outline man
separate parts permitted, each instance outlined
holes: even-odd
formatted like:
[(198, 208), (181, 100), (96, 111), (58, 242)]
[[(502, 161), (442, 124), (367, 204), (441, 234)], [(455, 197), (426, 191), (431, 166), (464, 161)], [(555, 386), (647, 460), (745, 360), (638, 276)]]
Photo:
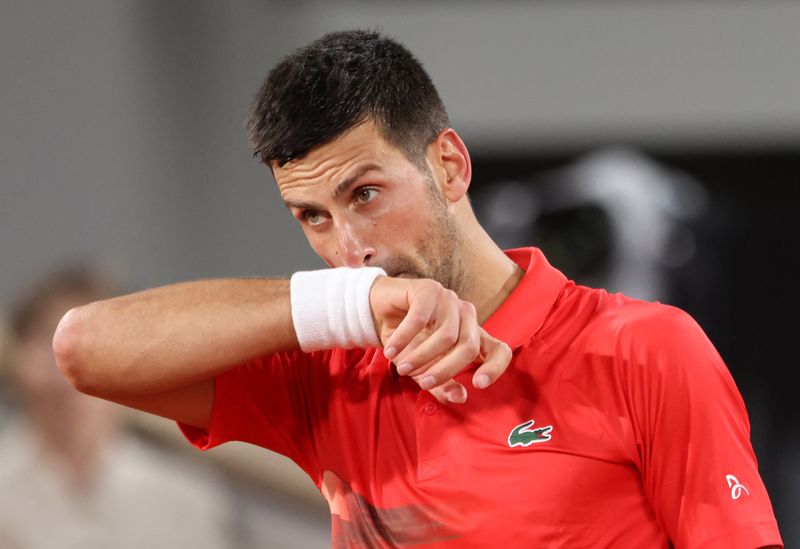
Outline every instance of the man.
[(452, 127), (430, 78), (405, 48), (372, 32), (332, 33), (287, 57), (270, 73), (251, 110), (249, 125), (254, 152), (272, 169), (284, 202), (300, 223), (314, 251), (335, 269), (296, 274), (289, 280), (214, 280), (178, 284), (75, 309), (65, 316), (53, 341), (60, 367), (79, 390), (178, 420), (191, 443), (206, 449), (229, 440), (247, 441), (288, 455), (311, 476), (331, 506), (334, 546), (545, 547), (777, 547), (782, 543), (750, 444), (746, 411), (725, 366), (696, 324), (679, 310), (573, 285), (534, 249), (501, 251), (476, 221), (467, 197), (472, 170), (467, 149)]

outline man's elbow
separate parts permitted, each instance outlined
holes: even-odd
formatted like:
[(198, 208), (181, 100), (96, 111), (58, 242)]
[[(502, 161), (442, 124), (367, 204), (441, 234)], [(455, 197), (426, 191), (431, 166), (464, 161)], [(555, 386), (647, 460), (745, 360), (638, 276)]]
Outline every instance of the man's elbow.
[(80, 392), (96, 395), (98, 388), (89, 368), (89, 358), (90, 352), (87, 348), (87, 333), (90, 329), (87, 325), (85, 306), (81, 306), (69, 310), (60, 320), (53, 337), (53, 351), (57, 366), (70, 383)]

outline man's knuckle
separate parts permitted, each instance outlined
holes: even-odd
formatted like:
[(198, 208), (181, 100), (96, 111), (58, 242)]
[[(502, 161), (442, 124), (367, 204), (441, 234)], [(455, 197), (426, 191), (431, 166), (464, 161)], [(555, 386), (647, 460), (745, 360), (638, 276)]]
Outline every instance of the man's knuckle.
[(410, 312), (407, 318), (414, 327), (418, 327), (423, 326), (427, 323), (428, 317), (423, 311), (417, 310), (416, 311)]
[(461, 300), (460, 303), (460, 308), (462, 313), (471, 316), (476, 316), (476, 309), (473, 303), (466, 301)]
[(441, 339), (443, 344), (449, 348), (455, 346), (458, 342), (458, 334), (450, 332), (442, 333)]
[(438, 282), (434, 280), (430, 279), (420, 279), (420, 283), (422, 287), (429, 291), (437, 292), (438, 293), (443, 290), (443, 286)]
[(459, 344), (462, 351), (466, 354), (477, 354), (480, 348), (479, 343), (476, 338), (472, 335), (466, 335), (460, 339)]

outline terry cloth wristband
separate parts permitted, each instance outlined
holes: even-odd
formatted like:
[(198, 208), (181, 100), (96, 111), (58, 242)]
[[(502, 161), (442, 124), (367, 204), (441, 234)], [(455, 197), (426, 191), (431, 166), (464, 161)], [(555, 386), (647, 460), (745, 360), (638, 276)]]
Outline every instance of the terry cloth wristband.
[(290, 287), (291, 312), (294, 328), (302, 351), (307, 352), (318, 350), (337, 348), (341, 349), (375, 347), (381, 344), (376, 333), (369, 300), (370, 290), (375, 278), (387, 274), (381, 268), (373, 267), (351, 268), (341, 267), (330, 269), (297, 272), (291, 278)]

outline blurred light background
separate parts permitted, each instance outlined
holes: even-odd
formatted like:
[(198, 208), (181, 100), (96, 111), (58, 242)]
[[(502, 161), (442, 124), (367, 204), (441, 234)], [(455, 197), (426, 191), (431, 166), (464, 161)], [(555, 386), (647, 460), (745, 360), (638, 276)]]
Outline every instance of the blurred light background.
[[(795, 394), (797, 362), (794, 345), (800, 301), (796, 290), (800, 155), (800, 1), (741, 1), (650, 2), (629, 0), (490, 2), (446, 0), (400, 3), (385, 1), (88, 1), (0, 1), (0, 303), (6, 308), (30, 280), (75, 257), (98, 258), (132, 290), (187, 279), (234, 275), (279, 275), (321, 266), (280, 202), (269, 172), (251, 157), (242, 125), (252, 94), (280, 56), (329, 30), (357, 27), (380, 28), (409, 46), (428, 69), (474, 159), (473, 199), (479, 215), (502, 245), (540, 244), (553, 262), (578, 281), (678, 305), (698, 318), (730, 368), (750, 410), (753, 441), (787, 547), (800, 544), (800, 442)], [(325, 547), (329, 542), (325, 504), (308, 479), (281, 458), (244, 447), (224, 448), (202, 457), (177, 439), (173, 425), (136, 416), (131, 427), (152, 444), (223, 476), (227, 494), (252, 521), (233, 524), (238, 547)]]

